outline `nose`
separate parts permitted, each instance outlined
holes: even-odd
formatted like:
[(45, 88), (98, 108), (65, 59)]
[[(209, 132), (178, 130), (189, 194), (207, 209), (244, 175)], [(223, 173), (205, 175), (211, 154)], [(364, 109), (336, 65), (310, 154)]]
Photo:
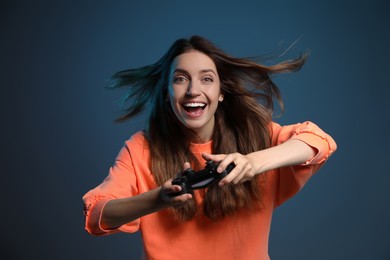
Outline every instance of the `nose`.
[(200, 84), (197, 83), (193, 81), (191, 81), (188, 85), (186, 93), (186, 96), (191, 96), (189, 97), (198, 96), (201, 94), (201, 88)]

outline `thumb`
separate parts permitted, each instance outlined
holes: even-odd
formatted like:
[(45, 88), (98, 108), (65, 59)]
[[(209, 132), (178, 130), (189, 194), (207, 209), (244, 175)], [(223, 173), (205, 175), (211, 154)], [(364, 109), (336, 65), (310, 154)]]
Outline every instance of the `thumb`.
[(202, 153), (202, 157), (206, 160), (211, 160), (215, 162), (219, 162), (223, 160), (226, 156), (225, 154), (214, 154)]
[(191, 168), (191, 167), (189, 162), (185, 162), (183, 168), (183, 170), (187, 170), (187, 169)]

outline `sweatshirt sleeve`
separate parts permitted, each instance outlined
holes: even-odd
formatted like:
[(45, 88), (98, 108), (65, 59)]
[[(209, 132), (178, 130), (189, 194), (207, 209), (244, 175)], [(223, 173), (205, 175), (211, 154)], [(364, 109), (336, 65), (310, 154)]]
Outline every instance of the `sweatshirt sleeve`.
[(107, 202), (113, 199), (130, 197), (138, 194), (138, 191), (136, 178), (129, 148), (126, 143), (119, 153), (115, 161), (114, 165), (110, 168), (109, 173), (102, 183), (95, 188), (89, 191), (83, 196), (85, 221), (85, 229), (88, 233), (99, 236), (100, 235), (106, 235), (121, 232), (136, 232), (139, 228), (140, 220), (138, 219), (114, 229), (107, 230), (102, 228), (101, 223), (102, 212)]
[(300, 165), (285, 167), (281, 168), (278, 174), (276, 184), (277, 184), (276, 191), (276, 205), (277, 207), (300, 191), (313, 174), (317, 172), (326, 161), (337, 149), (337, 145), (331, 136), (326, 133), (315, 124), (309, 121), (306, 122), (293, 125), (281, 126), (276, 123), (272, 123), (272, 146), (278, 145), (290, 139), (295, 139), (300, 140), (313, 148), (316, 152), (315, 157)]

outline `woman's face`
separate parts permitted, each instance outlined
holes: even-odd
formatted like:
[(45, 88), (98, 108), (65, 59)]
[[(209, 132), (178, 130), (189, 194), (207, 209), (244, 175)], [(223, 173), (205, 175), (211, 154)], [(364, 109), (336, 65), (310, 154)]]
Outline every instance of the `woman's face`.
[(218, 106), (219, 101), (223, 100), (220, 87), (220, 82), (214, 62), (206, 54), (194, 50), (183, 54), (176, 57), (171, 65), (169, 81), (169, 97), (171, 106), (179, 121), (186, 127), (196, 132), (200, 140), (192, 140), (205, 143), (211, 139), (214, 127), (214, 115)]

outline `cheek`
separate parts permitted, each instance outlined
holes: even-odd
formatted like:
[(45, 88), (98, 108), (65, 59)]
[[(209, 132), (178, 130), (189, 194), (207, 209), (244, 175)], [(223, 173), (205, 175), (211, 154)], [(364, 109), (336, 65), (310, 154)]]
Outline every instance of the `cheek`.
[(221, 93), (220, 88), (216, 87), (217, 88), (211, 89), (209, 90), (207, 94), (209, 98), (213, 101), (219, 101), (220, 97), (221, 97)]
[(176, 87), (170, 86), (168, 90), (168, 94), (171, 100), (171, 101), (178, 100), (180, 98), (183, 93), (180, 92), (182, 92), (179, 87)]
[(177, 113), (180, 107), (179, 100), (180, 100), (178, 91), (176, 91), (171, 87), (170, 87), (167, 94), (169, 96), (167, 97), (170, 102), (170, 105), (174, 112), (175, 110)]

